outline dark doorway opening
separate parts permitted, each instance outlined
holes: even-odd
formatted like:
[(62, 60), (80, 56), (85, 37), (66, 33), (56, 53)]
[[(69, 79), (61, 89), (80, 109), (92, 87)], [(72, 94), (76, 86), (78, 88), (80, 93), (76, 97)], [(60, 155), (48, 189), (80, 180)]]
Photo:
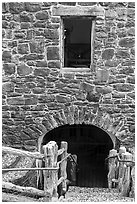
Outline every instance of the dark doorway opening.
[(50, 141), (56, 141), (59, 146), (61, 141), (67, 141), (68, 143), (68, 152), (72, 154), (76, 154), (78, 158), (78, 166), (79, 170), (77, 174), (77, 184), (75, 185), (82, 187), (107, 187), (107, 176), (108, 170), (106, 162), (105, 164), (105, 159), (108, 155), (109, 154), (109, 150), (113, 148), (113, 143), (111, 139), (107, 133), (101, 129), (95, 126), (91, 125), (86, 125), (82, 124), (84, 125), (66, 125), (58, 127), (47, 133), (43, 139), (43, 145)]

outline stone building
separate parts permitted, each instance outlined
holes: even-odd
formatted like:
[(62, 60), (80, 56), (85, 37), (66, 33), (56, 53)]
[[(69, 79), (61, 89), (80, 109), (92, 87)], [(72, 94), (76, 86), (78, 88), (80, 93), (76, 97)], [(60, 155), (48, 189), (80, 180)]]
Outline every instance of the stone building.
[[(82, 167), (89, 163), (95, 164), (95, 172), (98, 166), (103, 169), (104, 159), (107, 155), (109, 150), (113, 148), (118, 148), (120, 144), (124, 145), (131, 150), (134, 146), (135, 126), (135, 76), (134, 72), (135, 64), (135, 2), (50, 2), (7, 2), (2, 4), (2, 59), (3, 67), (2, 107), (2, 130), (3, 134), (2, 139), (4, 145), (31, 151), (40, 150), (41, 145), (51, 140), (57, 140), (57, 142), (64, 140), (68, 141), (68, 145), (69, 151), (78, 155), (80, 159), (79, 162)], [(86, 182), (84, 186), (91, 186), (90, 182)], [(79, 185), (83, 185), (83, 181), (79, 180)], [(92, 170), (91, 178), (94, 173), (94, 168)]]

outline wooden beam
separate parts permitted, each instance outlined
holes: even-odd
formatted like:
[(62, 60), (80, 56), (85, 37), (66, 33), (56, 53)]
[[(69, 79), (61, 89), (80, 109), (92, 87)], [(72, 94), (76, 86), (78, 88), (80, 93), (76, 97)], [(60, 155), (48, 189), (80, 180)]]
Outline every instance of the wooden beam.
[(27, 194), (33, 197), (34, 195), (37, 196), (42, 197), (46, 196), (46, 193), (44, 191), (36, 189), (37, 188), (29, 187), (24, 187), (13, 184), (9, 182), (2, 182), (2, 189), (10, 190), (25, 194)]
[[(43, 146), (44, 158), (45, 158), (44, 162), (45, 160), (45, 167), (48, 168), (57, 168), (57, 161), (58, 151), (58, 147), (55, 141), (52, 141), (47, 144)], [(57, 192), (57, 186), (58, 176), (58, 172), (56, 171), (57, 172), (49, 171), (43, 171), (44, 179), (44, 191), (50, 194), (52, 198), (53, 197), (57, 197), (56, 198), (58, 197)]]
[(43, 155), (38, 152), (32, 152), (26, 151), (19, 149), (17, 149), (9, 147), (2, 146), (2, 152), (10, 154), (17, 155), (21, 156), (34, 158), (37, 159), (43, 159), (44, 157), (44, 155)]
[(58, 156), (62, 154), (64, 152), (64, 148), (60, 149), (58, 151)]
[(66, 181), (67, 177), (67, 170), (66, 172), (67, 164), (67, 155), (68, 157), (67, 151), (68, 147), (68, 143), (64, 141), (62, 141), (61, 144), (61, 148), (65, 148), (63, 149), (65, 150), (61, 156), (60, 172), (60, 176), (64, 178), (64, 179), (61, 184), (62, 192), (66, 192), (67, 190), (67, 185)]
[[(128, 196), (129, 194), (130, 189), (131, 175), (130, 176), (131, 171), (130, 162), (124, 162), (123, 167), (123, 175), (122, 179), (121, 194), (123, 196)], [(131, 160), (132, 160), (132, 154), (128, 152), (124, 152), (126, 153), (123, 153), (123, 159), (128, 161)]]
[(33, 198), (20, 195), (17, 195), (9, 193), (2, 192), (2, 202), (37, 202), (40, 200), (36, 199)]
[(9, 171), (23, 171), (36, 170), (56, 170), (54, 171), (58, 170), (58, 167), (54, 168), (56, 167), (50, 168), (44, 168), (46, 167), (39, 168), (33, 167), (35, 168), (10, 168), (2, 169), (2, 172)]
[(60, 178), (57, 183), (57, 187), (60, 183), (62, 183), (63, 180), (64, 182), (64, 177), (60, 177)]
[(57, 16), (96, 16), (94, 17), (99, 16), (104, 16), (104, 9), (100, 6), (96, 6), (97, 5), (93, 6), (72, 6), (74, 7), (70, 6), (61, 6), (53, 7), (52, 10), (52, 15)]

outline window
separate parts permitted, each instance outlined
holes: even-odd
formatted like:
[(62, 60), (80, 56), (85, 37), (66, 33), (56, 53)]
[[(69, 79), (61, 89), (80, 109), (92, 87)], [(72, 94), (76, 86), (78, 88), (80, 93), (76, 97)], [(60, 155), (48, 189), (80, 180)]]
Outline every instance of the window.
[(84, 71), (88, 70), (89, 71), (92, 66), (93, 62), (93, 49), (95, 24), (95, 20), (99, 18), (104, 19), (105, 15), (105, 9), (100, 6), (95, 5), (91, 6), (66, 6), (58, 5), (53, 7), (52, 8), (52, 15), (55, 16), (60, 16), (61, 20), (61, 41), (60, 39), (61, 47), (61, 59), (62, 69), (60, 70), (67, 71)]
[(62, 67), (65, 68), (90, 68), (92, 63), (92, 59), (93, 41), (93, 32), (94, 22), (93, 18), (87, 17), (64, 17), (66, 18), (62, 18)]

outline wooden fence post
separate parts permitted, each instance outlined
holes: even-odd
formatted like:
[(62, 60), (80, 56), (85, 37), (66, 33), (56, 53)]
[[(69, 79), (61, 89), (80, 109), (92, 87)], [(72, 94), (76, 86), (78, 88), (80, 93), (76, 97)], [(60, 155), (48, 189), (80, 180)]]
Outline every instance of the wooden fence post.
[(131, 167), (131, 186), (130, 197), (136, 198), (135, 197), (135, 165)]
[[(123, 162), (119, 162), (118, 171), (118, 188), (119, 192), (121, 192), (122, 184), (123, 170), (124, 169)], [(118, 154), (120, 159), (123, 160), (124, 158), (123, 154), (126, 152), (126, 148), (123, 146), (122, 145), (119, 149), (119, 153)]]
[(116, 169), (117, 167), (116, 162), (117, 158), (114, 156), (117, 156), (117, 150), (113, 149), (109, 151), (109, 157), (113, 157), (111, 158), (109, 158), (108, 165), (109, 170), (108, 175), (108, 188), (111, 189), (113, 184), (113, 182), (116, 178)]
[[(64, 177), (64, 179), (61, 184), (62, 195), (63, 194), (67, 191), (67, 181), (66, 183), (67, 175), (67, 169), (66, 171), (67, 163), (67, 159), (65, 159), (60, 165), (60, 176), (63, 177)], [(68, 143), (64, 141), (62, 141), (61, 144), (61, 149), (64, 148), (64, 151), (61, 156), (61, 160), (63, 160), (67, 155)]]
[[(122, 180), (122, 184), (121, 195), (123, 196), (127, 196), (129, 195), (131, 178), (130, 172), (131, 166), (131, 162), (125, 162), (124, 163), (124, 170)], [(123, 154), (123, 159), (126, 161), (126, 160), (128, 161), (132, 161), (132, 154), (128, 152), (127, 152)]]
[[(43, 170), (44, 178), (44, 189), (45, 193), (49, 193), (49, 195), (51, 199), (52, 202), (52, 197), (56, 197), (58, 196), (57, 193), (57, 186), (58, 174), (58, 170)], [(57, 167), (57, 161), (58, 147), (55, 141), (52, 141), (47, 144), (43, 146), (43, 148), (45, 159), (45, 167), (49, 168), (52, 167)]]

